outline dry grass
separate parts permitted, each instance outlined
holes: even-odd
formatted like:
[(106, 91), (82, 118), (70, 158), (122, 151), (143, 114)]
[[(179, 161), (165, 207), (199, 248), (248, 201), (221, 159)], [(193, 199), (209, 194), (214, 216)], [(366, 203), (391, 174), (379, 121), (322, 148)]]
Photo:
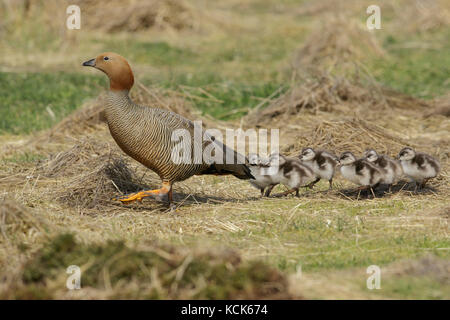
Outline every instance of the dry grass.
[(0, 208), (0, 229), (1, 235), (0, 242), (4, 245), (8, 245), (21, 243), (25, 245), (30, 245), (44, 235), (49, 232), (49, 224), (44, 218), (28, 208), (21, 205), (15, 201), (10, 199), (3, 199)]
[(275, 99), (269, 100), (269, 106), (261, 110), (256, 108), (247, 115), (245, 121), (247, 125), (252, 126), (291, 122), (299, 119), (306, 114), (321, 115), (328, 113), (339, 116), (352, 114), (363, 118), (376, 118), (386, 112), (402, 112), (395, 109), (418, 110), (421, 114), (431, 106), (428, 102), (385, 88), (376, 83), (370, 74), (365, 71), (363, 65), (355, 66), (356, 73), (352, 75), (340, 76), (331, 74), (320, 69), (315, 68), (308, 73), (300, 74), (295, 68), (292, 76), (293, 82), (290, 89), (286, 93)]
[(395, 155), (402, 148), (407, 145), (417, 148), (424, 147), (402, 139), (393, 133), (389, 133), (386, 129), (369, 123), (361, 119), (353, 119), (345, 121), (332, 121), (334, 122), (323, 121), (312, 130), (312, 132), (308, 132), (297, 144), (287, 146), (285, 150), (298, 151), (304, 146), (308, 145), (320, 149), (327, 149), (338, 154), (345, 151), (350, 151), (356, 154), (361, 154), (370, 146), (380, 152)]
[(333, 15), (324, 17), (322, 24), (313, 31), (295, 54), (293, 64), (295, 68), (301, 68), (306, 66), (322, 64), (326, 66), (353, 62), (364, 60), (371, 54), (378, 58), (387, 56), (385, 52), (373, 33), (372, 33), (360, 22), (356, 22), (346, 17)]
[[(142, 177), (138, 177), (136, 172), (130, 169), (118, 148), (107, 143), (99, 142), (92, 138), (88, 138), (80, 141), (70, 149), (52, 156), (38, 166), (34, 174), (42, 174), (41, 183), (44, 178), (49, 178), (48, 183), (57, 183), (52, 178), (64, 177), (64, 179), (60, 179), (58, 184), (59, 186), (53, 197), (56, 200), (73, 208), (79, 209), (83, 208), (92, 209), (104, 209), (104, 206), (110, 206), (113, 204), (112, 199), (116, 196), (151, 188), (142, 182)], [(151, 186), (156, 187), (159, 181), (155, 178)]]
[(386, 7), (390, 8), (398, 19), (396, 19), (396, 29), (402, 32), (411, 34), (418, 33), (434, 32), (438, 30), (444, 30), (450, 26), (450, 10), (448, 5), (445, 0), (427, 0), (425, 1), (414, 1), (413, 3), (402, 1), (404, 2), (395, 2), (389, 1), (386, 5)]
[[(2, 6), (4, 6), (9, 18), (9, 22), (13, 23), (17, 20), (21, 20), (25, 17), (33, 18), (46, 19), (52, 26), (62, 28), (63, 26), (65, 11), (59, 9), (73, 4), (77, 5), (81, 8), (83, 26), (92, 30), (110, 32), (127, 31), (131, 32), (150, 29), (150, 28), (179, 30), (184, 29), (193, 29), (198, 27), (196, 19), (195, 11), (186, 1), (164, 0), (155, 0), (140, 2), (131, 0), (97, 1), (87, 0), (63, 1), (65, 2), (52, 0), (48, 1), (31, 1), (27, 0), (15, 1), (2, 0)], [(54, 19), (55, 14), (61, 19)]]

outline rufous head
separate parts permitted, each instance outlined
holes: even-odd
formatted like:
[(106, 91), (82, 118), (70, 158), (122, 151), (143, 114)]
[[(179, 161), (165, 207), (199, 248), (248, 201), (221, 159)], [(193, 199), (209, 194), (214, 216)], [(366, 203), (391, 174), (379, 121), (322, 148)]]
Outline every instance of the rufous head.
[(109, 77), (110, 81), (110, 90), (117, 91), (129, 91), (134, 83), (134, 77), (131, 68), (126, 59), (119, 55), (115, 53), (111, 52), (106, 52), (99, 55), (95, 58), (87, 61), (82, 64), (84, 66), (88, 66), (93, 67), (102, 71)]

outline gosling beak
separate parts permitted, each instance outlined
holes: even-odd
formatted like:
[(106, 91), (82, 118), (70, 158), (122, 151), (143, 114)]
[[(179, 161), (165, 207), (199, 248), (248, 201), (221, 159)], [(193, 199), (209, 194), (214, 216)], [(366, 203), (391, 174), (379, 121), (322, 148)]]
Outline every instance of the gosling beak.
[(95, 58), (84, 62), (82, 65), (82, 66), (86, 66), (95, 67)]

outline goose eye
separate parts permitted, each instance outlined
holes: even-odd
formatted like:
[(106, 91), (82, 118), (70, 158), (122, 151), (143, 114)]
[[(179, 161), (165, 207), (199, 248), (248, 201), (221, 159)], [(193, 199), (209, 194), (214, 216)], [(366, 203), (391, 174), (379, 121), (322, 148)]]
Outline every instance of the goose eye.
[(106, 56), (102, 59), (106, 61), (109, 60), (109, 57)]

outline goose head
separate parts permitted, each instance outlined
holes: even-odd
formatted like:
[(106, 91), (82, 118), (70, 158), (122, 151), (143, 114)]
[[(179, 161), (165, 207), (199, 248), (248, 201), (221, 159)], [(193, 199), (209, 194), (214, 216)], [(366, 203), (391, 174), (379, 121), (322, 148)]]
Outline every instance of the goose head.
[(106, 52), (97, 56), (97, 57), (84, 62), (82, 65), (85, 66), (93, 67), (105, 73), (108, 77), (110, 81), (110, 90), (115, 91), (129, 91), (134, 83), (134, 78), (133, 73), (129, 64), (126, 59), (118, 54), (111, 52)]

